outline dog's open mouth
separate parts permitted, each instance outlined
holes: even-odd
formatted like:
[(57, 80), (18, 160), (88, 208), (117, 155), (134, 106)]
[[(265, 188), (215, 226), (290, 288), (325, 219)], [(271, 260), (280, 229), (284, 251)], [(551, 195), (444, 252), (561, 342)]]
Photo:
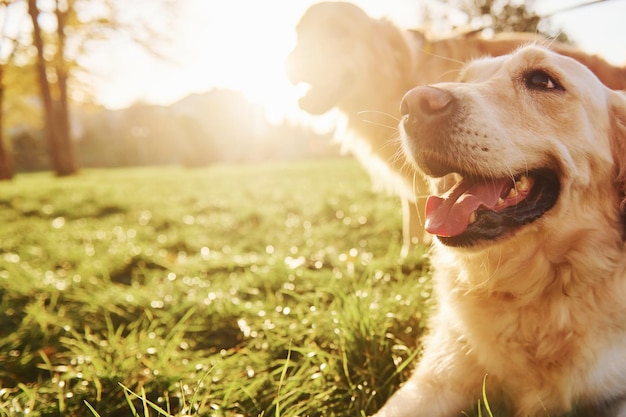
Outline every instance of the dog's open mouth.
[(430, 233), (436, 235), (442, 243), (451, 246), (470, 246), (485, 240), (494, 240), (510, 233), (518, 228), (539, 218), (556, 203), (560, 189), (557, 175), (549, 170), (538, 170), (512, 177), (479, 179), (466, 176), (441, 195), (434, 195), (429, 197), (426, 204), (426, 230)]

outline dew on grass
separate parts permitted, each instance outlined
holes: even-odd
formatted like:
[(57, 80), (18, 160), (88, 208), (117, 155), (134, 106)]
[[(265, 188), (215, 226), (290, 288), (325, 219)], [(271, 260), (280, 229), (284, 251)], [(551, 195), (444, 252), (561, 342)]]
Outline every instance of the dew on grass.
[(91, 362), (91, 357), (82, 355), (77, 355), (77, 356), (71, 359), (70, 364), (73, 365), (82, 365)]
[(148, 210), (143, 210), (140, 214), (139, 216), (138, 223), (143, 226), (145, 226), (148, 224), (152, 217), (152, 213)]
[(252, 333), (251, 327), (250, 327), (245, 319), (241, 318), (236, 321), (240, 330), (244, 335), (245, 337), (249, 337)]
[(85, 243), (84, 247), (85, 253), (86, 256), (91, 257), (95, 255), (95, 247), (90, 243)]
[(209, 302), (213, 301), (217, 299), (217, 294), (214, 292), (209, 292), (207, 295), (206, 300), (209, 300)]
[(300, 256), (296, 258), (290, 256), (286, 256), (284, 260), (285, 264), (291, 269), (295, 269), (305, 264), (306, 260), (305, 256)]
[(16, 264), (20, 262), (20, 257), (18, 254), (12, 253), (4, 253), (3, 256), (4, 260), (7, 262)]
[(52, 220), (51, 225), (54, 229), (58, 229), (62, 228), (65, 224), (65, 222), (66, 222), (64, 217), (56, 217), (56, 218)]
[(299, 218), (296, 214), (292, 213), (288, 213), (285, 222), (285, 227), (288, 229), (293, 229), (299, 226), (300, 222)]

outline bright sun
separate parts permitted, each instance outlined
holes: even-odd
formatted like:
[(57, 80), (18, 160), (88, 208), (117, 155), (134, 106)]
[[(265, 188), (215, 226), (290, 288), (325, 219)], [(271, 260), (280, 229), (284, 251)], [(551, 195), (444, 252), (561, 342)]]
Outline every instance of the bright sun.
[(294, 26), (310, 1), (281, 2), (275, 5), (273, 0), (261, 2), (241, 0), (217, 1), (187, 0), (178, 8), (176, 28), (171, 37), (173, 42), (165, 49), (172, 62), (157, 61), (135, 47), (112, 48), (106, 51), (95, 51), (92, 60), (103, 76), (101, 85), (96, 87), (97, 98), (109, 107), (124, 107), (135, 101), (141, 101), (167, 104), (194, 92), (203, 92), (217, 87), (240, 91), (251, 101), (262, 104), (267, 108), (268, 116), (274, 121), (297, 112), (296, 102), (299, 91), (287, 81), (285, 71), (285, 58), (295, 44)]

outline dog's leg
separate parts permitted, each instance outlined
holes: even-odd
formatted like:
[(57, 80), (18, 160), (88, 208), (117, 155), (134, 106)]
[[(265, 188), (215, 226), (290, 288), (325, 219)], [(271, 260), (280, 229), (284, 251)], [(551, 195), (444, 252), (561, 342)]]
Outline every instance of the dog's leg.
[(418, 383), (411, 378), (397, 391), (374, 417), (455, 417), (461, 414), (461, 410), (468, 405), (463, 396), (445, 389), (436, 389), (435, 386), (427, 387)]
[(430, 236), (427, 235), (424, 230), (424, 207), (410, 200), (409, 198), (402, 196), (401, 198), (403, 230), (402, 228), (403, 243), (401, 251), (401, 259), (405, 259), (417, 243), (421, 243), (426, 244), (430, 243)]
[(402, 218), (402, 233), (403, 243), (400, 255), (401, 259), (405, 259), (410, 252), (413, 246), (413, 237), (411, 233), (412, 226), (411, 224), (412, 220), (411, 211), (411, 203), (407, 197), (401, 196)]
[(476, 400), (479, 396), (485, 372), (479, 365), (461, 337), (455, 332), (451, 330), (449, 323), (439, 323), (437, 332), (427, 340), (424, 354), (417, 368), (411, 377), (387, 402), (374, 417), (457, 417)]

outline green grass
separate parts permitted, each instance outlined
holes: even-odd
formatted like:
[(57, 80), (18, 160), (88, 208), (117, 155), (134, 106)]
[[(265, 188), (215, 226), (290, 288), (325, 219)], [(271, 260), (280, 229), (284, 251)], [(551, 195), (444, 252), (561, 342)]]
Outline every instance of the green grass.
[(220, 165), (194, 170), (171, 167), (113, 170), (87, 170), (72, 178), (55, 178), (45, 173), (20, 175), (0, 188), (0, 415), (65, 416), (195, 415), (210, 416), (357, 416), (374, 413), (411, 371), (407, 363), (419, 353), (417, 342), (429, 310), (430, 285), (428, 267), (420, 250), (401, 263), (397, 260), (401, 243), (399, 201), (371, 191), (368, 177), (355, 161), (346, 159), (263, 165)]

